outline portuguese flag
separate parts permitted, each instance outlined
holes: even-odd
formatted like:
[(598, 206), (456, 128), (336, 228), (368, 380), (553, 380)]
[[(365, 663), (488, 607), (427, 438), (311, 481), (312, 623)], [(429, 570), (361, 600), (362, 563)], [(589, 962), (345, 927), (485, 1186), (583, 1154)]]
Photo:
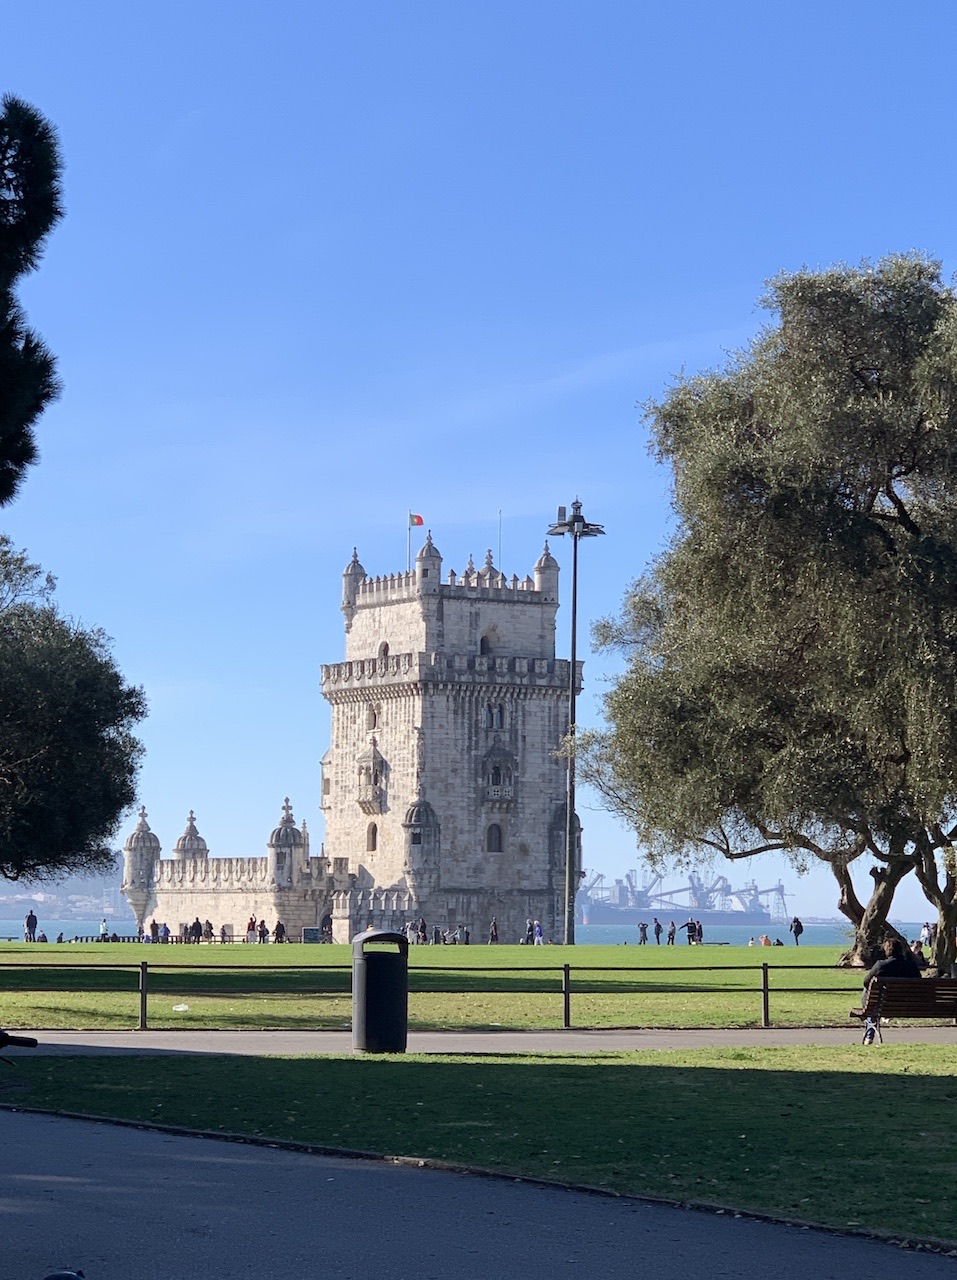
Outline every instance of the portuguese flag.
[(424, 525), (424, 519), (422, 515), (409, 512), (409, 527), (419, 527)]

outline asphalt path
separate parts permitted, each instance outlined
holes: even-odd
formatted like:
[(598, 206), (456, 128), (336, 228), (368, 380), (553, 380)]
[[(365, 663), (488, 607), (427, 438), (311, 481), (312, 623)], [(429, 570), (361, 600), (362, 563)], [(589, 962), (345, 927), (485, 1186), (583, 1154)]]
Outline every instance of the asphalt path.
[[(185, 1277), (270, 1280), (288, 1275), (363, 1279), (381, 1273), (395, 1280), (474, 1280), (573, 1276), (632, 1277), (647, 1270), (659, 1280), (705, 1274), (713, 1277), (836, 1280), (898, 1266), (888, 1243), (750, 1219), (420, 1167), (414, 1163), (322, 1157), (270, 1147), (11, 1111), (0, 1111), (0, 1219), (6, 1227), (0, 1247), (0, 1280), (40, 1280), (51, 1269), (82, 1266), (89, 1280)], [(859, 1032), (849, 1029), (737, 1031), (572, 1031), (412, 1033), (409, 1052), (448, 1054), (583, 1053), (718, 1046), (857, 1043)], [(36, 1031), (43, 1055), (231, 1053), (264, 1054), (350, 1053), (350, 1032), (100, 1032)], [(956, 1277), (955, 1258), (910, 1250), (906, 1263), (909, 1280)], [(954, 1028), (888, 1027), (887, 1037), (907, 1043), (954, 1043)]]
[(0, 1211), (4, 1225), (0, 1275), (5, 1280), (41, 1280), (51, 1269), (81, 1267), (89, 1280), (195, 1280), (275, 1280), (287, 1276), (358, 1280), (387, 1275), (392, 1280), (528, 1280), (528, 1276), (623, 1279), (647, 1274), (666, 1280), (702, 1275), (730, 1280), (845, 1280), (850, 1275), (878, 1275), (905, 1270), (909, 1280), (953, 1280), (957, 1272), (952, 1258), (910, 1250), (904, 1259), (886, 1243), (735, 1217), (379, 1161), (332, 1159), (269, 1148), (40, 1115), (0, 1111)]
[[(861, 1026), (850, 1022), (846, 1028), (799, 1028), (732, 1030), (590, 1030), (410, 1032), (407, 1052), (427, 1054), (482, 1054), (595, 1053), (669, 1049), (764, 1046), (845, 1045), (861, 1043)], [(351, 1031), (88, 1031), (38, 1031), (23, 1032), (37, 1037), (40, 1042), (37, 1052), (48, 1055), (119, 1053), (218, 1053), (260, 1055), (281, 1054), (348, 1054), (352, 1052)], [(957, 1045), (957, 1027), (918, 1027), (902, 1024), (882, 1028), (887, 1043)]]

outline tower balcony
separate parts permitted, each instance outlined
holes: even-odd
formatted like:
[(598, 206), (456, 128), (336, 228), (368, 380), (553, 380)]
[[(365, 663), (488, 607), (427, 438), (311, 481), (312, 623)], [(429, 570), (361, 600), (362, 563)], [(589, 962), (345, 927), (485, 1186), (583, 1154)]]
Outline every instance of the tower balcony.
[(514, 798), (514, 787), (511, 785), (488, 785), (486, 788), (486, 798), (488, 801), (511, 802)]
[(383, 786), (372, 784), (359, 785), (357, 801), (361, 810), (367, 814), (379, 814), (385, 812), (385, 792)]

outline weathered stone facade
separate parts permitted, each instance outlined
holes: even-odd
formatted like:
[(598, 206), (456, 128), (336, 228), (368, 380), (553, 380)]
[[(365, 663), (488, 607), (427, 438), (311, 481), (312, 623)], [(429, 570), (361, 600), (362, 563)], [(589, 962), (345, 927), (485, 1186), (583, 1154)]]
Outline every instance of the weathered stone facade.
[(175, 936), (196, 918), (212, 921), (217, 938), (223, 924), (234, 937), (243, 937), (249, 916), (267, 920), (271, 930), (281, 918), (290, 938), (298, 939), (304, 926), (331, 925), (332, 900), (337, 886), (325, 858), (310, 856), (307, 826), (297, 827), (287, 798), (280, 821), (268, 839), (264, 857), (211, 857), (190, 813), (184, 833), (176, 842), (170, 858), (164, 860), (159, 839), (149, 828), (145, 809), (141, 809), (139, 823), (124, 845), (124, 875), (121, 890), (129, 901), (139, 924), (145, 927), (150, 920), (167, 924)]
[[(480, 938), (495, 915), (502, 940), (518, 941), (528, 917), (541, 921), (547, 937), (559, 937), (564, 876), (564, 764), (555, 754), (567, 729), (569, 665), (555, 658), (555, 619), (558, 606), (558, 565), (546, 547), (531, 577), (506, 579), (488, 555), (484, 567), (442, 577), (442, 558), (429, 536), (410, 573), (369, 579), (355, 554), (342, 578), (347, 660), (322, 668), (322, 692), (332, 707), (332, 746), (323, 761), (322, 805), (326, 821), (326, 853), (335, 862), (348, 859), (351, 886), (337, 895), (333, 922), (338, 936), (370, 926), (395, 927), (408, 912), (442, 926), (465, 924)], [(386, 886), (412, 895), (396, 912), (374, 895)]]
[(429, 535), (411, 572), (370, 579), (354, 554), (343, 575), (346, 660), (322, 667), (322, 692), (332, 708), (331, 746), (323, 760), (321, 805), (327, 829), (322, 855), (310, 857), (306, 828), (296, 829), (288, 804), (262, 858), (210, 858), (191, 816), (186, 831), (166, 860), (144, 817), (125, 845), (124, 890), (139, 920), (165, 919), (173, 930), (198, 916), (241, 932), (249, 915), (282, 919), (291, 937), (298, 937), (304, 925), (330, 925), (337, 942), (371, 926), (394, 929), (423, 916), (430, 928), (467, 925), (478, 942), (496, 916), (502, 941), (519, 941), (528, 918), (541, 921), (546, 937), (560, 937), (564, 880), (564, 764), (555, 754), (567, 729), (569, 664), (554, 657), (559, 568), (546, 547), (531, 577), (506, 579), (491, 561), (442, 580), (442, 560)]

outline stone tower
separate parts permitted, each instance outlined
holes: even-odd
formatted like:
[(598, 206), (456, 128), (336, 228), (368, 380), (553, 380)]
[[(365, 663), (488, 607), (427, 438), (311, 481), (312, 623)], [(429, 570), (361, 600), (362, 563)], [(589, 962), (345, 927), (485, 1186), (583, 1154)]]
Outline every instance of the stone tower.
[(326, 822), (325, 855), (341, 876), (332, 919), (337, 941), (371, 925), (390, 928), (423, 915), (430, 927), (468, 925), (477, 942), (496, 915), (502, 941), (518, 941), (529, 917), (541, 921), (547, 938), (561, 935), (564, 858), (564, 764), (555, 754), (567, 729), (568, 661), (555, 659), (555, 621), (559, 603), (559, 567), (546, 546), (530, 577), (506, 579), (488, 552), (484, 566), (442, 576), (442, 559), (429, 534), (411, 572), (369, 578), (355, 552), (343, 575), (342, 609), (345, 621), (345, 661), (322, 667), (322, 691), (332, 708), (332, 746), (323, 759), (322, 804)]

